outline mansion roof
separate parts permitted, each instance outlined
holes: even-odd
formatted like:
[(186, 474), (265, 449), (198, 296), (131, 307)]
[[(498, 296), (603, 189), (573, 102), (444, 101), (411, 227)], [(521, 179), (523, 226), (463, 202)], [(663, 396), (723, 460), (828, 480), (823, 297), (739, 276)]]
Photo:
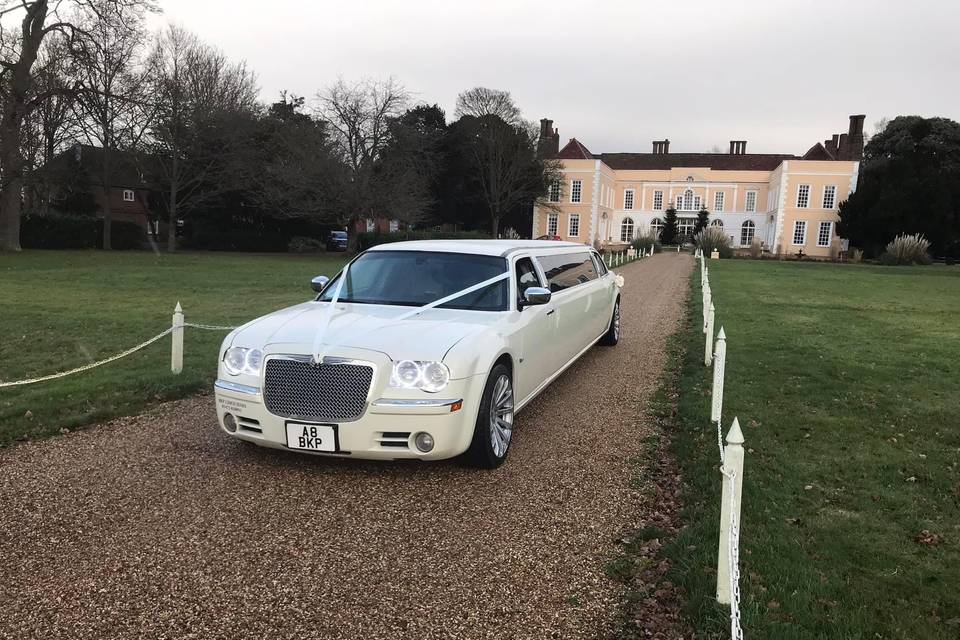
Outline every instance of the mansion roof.
[(559, 149), (559, 132), (553, 126), (553, 121), (547, 118), (541, 119), (541, 150), (545, 156), (563, 160), (600, 160), (613, 170), (667, 170), (679, 167), (694, 167), (722, 170), (773, 171), (787, 160), (858, 160), (862, 158), (864, 142), (863, 123), (865, 115), (850, 115), (848, 133), (836, 134), (822, 143), (817, 142), (801, 156), (790, 154), (766, 154), (746, 153), (747, 142), (743, 140), (730, 140), (730, 153), (670, 153), (668, 139), (653, 141), (653, 153), (609, 153), (593, 154), (583, 143), (572, 137), (563, 148)]
[(801, 159), (801, 157), (791, 154), (765, 154), (687, 153), (610, 153), (592, 154), (577, 138), (572, 138), (555, 157), (559, 159), (598, 159), (614, 170), (667, 170), (677, 167), (689, 167), (708, 168), (716, 170), (746, 170), (771, 171), (777, 168), (784, 160)]

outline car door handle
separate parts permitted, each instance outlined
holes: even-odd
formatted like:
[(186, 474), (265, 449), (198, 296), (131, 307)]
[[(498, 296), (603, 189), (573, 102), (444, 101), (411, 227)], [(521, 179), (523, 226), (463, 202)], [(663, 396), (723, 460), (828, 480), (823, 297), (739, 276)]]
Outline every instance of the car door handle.
[(554, 313), (555, 313), (556, 309), (551, 309), (545, 314), (548, 316)]

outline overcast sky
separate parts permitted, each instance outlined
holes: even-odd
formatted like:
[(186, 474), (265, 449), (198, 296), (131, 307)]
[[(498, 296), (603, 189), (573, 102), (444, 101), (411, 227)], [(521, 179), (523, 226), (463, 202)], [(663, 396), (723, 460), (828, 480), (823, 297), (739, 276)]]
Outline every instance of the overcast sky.
[(957, 0), (802, 0), (721, 1), (717, 0), (629, 1), (421, 0), (159, 0), (165, 13), (151, 22), (171, 21), (185, 26), (236, 59), (245, 59), (258, 75), (264, 100), (274, 100), (282, 88), (308, 97), (337, 78), (396, 77), (419, 101), (440, 104), (451, 118), (457, 92), (478, 85), (509, 90), (529, 120), (551, 117), (560, 131), (561, 144), (575, 136), (593, 151), (649, 151), (651, 139), (670, 138), (672, 151), (707, 151), (716, 144), (725, 150), (730, 139), (748, 139), (747, 151), (799, 153), (835, 132), (846, 132), (848, 115), (865, 112), (868, 132), (881, 117), (902, 114), (938, 115), (960, 120), (960, 4)]

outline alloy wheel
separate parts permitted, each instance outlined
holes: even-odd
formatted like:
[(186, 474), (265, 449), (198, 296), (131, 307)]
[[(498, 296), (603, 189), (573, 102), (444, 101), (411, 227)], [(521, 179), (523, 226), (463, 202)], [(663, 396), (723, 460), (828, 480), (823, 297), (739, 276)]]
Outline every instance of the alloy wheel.
[(491, 397), (489, 423), (491, 446), (496, 457), (501, 458), (506, 454), (512, 435), (514, 412), (514, 402), (512, 386), (509, 376), (501, 375), (495, 383)]

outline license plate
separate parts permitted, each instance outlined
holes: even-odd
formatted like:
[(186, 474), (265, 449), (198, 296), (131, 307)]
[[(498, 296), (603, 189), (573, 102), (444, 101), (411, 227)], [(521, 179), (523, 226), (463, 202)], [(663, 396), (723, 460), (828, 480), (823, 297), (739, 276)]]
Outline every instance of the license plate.
[(329, 452), (337, 452), (336, 433), (336, 426), (294, 423), (286, 423), (287, 447), (293, 449)]

